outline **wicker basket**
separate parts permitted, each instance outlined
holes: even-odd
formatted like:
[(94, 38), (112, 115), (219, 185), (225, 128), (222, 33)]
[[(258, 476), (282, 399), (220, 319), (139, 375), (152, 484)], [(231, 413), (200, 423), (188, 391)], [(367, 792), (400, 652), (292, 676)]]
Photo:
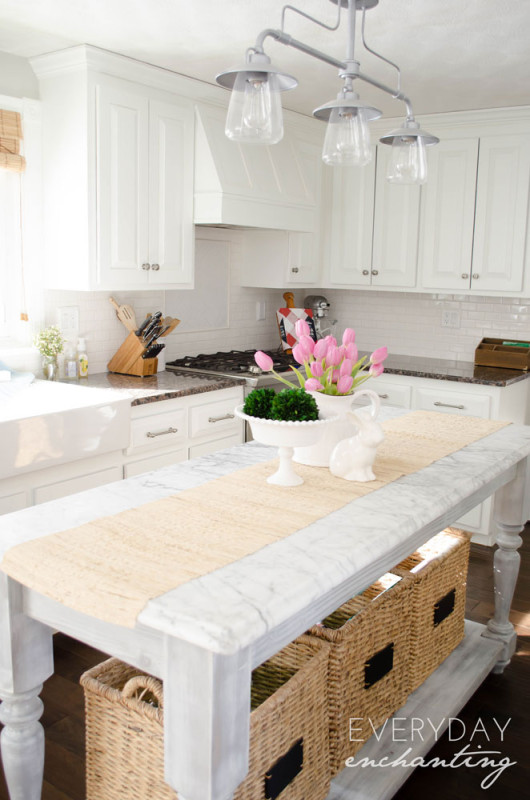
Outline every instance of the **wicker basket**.
[[(302, 636), (255, 670), (252, 677), (250, 728), (250, 764), (247, 776), (234, 795), (234, 800), (263, 800), (279, 796), (281, 800), (322, 800), (327, 796), (330, 784), (326, 688), (329, 648), (312, 637)], [(178, 796), (163, 780), (163, 692), (161, 682), (115, 659), (110, 659), (88, 671), (80, 679), (85, 692), (86, 730), (87, 800), (174, 800)]]
[(410, 692), (418, 688), (458, 645), (464, 636), (464, 621), (467, 572), (470, 546), (468, 534), (454, 529), (447, 529), (432, 538), (391, 571), (412, 580), (411, 589), (412, 596), (410, 642)]
[(406, 702), (409, 683), (408, 668), (409, 604), (410, 600), (409, 581), (388, 573), (362, 593), (348, 601), (318, 625), (312, 627), (308, 633), (330, 643), (328, 699), (330, 712), (329, 730), (331, 777), (344, 767), (345, 760), (356, 753), (373, 733), (389, 716)]

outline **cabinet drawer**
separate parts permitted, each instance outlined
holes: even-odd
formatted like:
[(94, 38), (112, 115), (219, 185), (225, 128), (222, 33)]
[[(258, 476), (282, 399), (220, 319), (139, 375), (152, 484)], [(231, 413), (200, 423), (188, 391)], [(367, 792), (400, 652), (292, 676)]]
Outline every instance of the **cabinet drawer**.
[(145, 458), (129, 463), (124, 466), (124, 477), (129, 478), (137, 475), (181, 462), (187, 460), (188, 454), (187, 448), (183, 447), (171, 452)]
[(491, 409), (491, 397), (487, 395), (479, 395), (445, 391), (446, 390), (428, 389), (417, 388), (415, 392), (415, 401), (414, 406), (416, 409), (436, 411), (447, 413), (455, 413), (485, 418), (489, 418)]
[(178, 444), (187, 437), (187, 409), (177, 409), (175, 410), (131, 420), (131, 442), (127, 452), (129, 454), (141, 448), (160, 448)]
[(207, 403), (190, 409), (190, 437), (193, 438), (202, 436), (207, 434), (212, 436), (222, 435), (224, 431), (232, 430), (236, 430), (241, 427), (241, 422), (235, 415), (234, 410), (239, 401), (233, 397), (230, 397), (213, 403)]
[(123, 476), (123, 471), (121, 467), (116, 466), (70, 479), (36, 487), (34, 491), (34, 503), (36, 504), (61, 498), (85, 490), (99, 487), (109, 483), (122, 480)]
[(191, 446), (189, 452), (189, 458), (191, 459), (210, 454), (242, 443), (242, 437), (238, 434), (231, 434), (233, 435)]
[(403, 408), (411, 408), (411, 386), (394, 385), (391, 383), (386, 383), (378, 379), (369, 388), (377, 393), (380, 398), (383, 405), (388, 405)]
[(26, 493), (25, 491), (20, 491), (0, 498), (0, 515), (20, 510), (27, 507), (28, 503)]

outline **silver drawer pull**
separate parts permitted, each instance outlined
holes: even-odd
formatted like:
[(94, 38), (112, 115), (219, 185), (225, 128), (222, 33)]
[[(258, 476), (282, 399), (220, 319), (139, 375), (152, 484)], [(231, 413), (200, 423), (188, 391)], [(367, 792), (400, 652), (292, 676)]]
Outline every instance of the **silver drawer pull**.
[(389, 395), (385, 393), (377, 395), (382, 399), (388, 399)]
[(221, 421), (235, 418), (235, 414), (230, 413), (225, 414), (225, 415), (217, 417), (209, 417), (208, 420), (209, 423), (215, 423)]
[(439, 401), (435, 401), (434, 404), (436, 406), (443, 407), (456, 408), (454, 409), (464, 410), (466, 406), (459, 404), (452, 404), (444, 403)]
[(161, 431), (157, 432), (147, 432), (146, 435), (149, 438), (155, 438), (159, 436), (176, 433), (178, 432), (178, 428), (176, 428), (171, 427), (166, 430)]

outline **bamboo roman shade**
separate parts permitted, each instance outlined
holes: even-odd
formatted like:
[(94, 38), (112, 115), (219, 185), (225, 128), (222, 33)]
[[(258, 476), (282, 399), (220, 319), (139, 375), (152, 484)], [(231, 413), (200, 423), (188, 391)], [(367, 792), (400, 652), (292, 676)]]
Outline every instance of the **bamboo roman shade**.
[(23, 137), (22, 131), (21, 116), (18, 112), (4, 110), (0, 109), (0, 169), (5, 169), (15, 172), (23, 172), (25, 168), (25, 159), (20, 153), (20, 143)]

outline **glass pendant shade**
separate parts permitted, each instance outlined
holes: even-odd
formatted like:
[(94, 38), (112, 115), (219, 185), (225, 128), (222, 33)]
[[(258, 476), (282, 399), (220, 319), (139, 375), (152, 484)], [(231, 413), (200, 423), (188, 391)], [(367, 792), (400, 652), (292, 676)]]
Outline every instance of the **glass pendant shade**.
[(330, 113), (326, 131), (322, 155), (323, 162), (331, 166), (363, 166), (369, 163), (372, 158), (369, 129), (363, 108), (343, 106), (333, 108)]
[(280, 141), (283, 136), (283, 120), (278, 76), (274, 73), (266, 72), (241, 71), (237, 74), (232, 90), (225, 128), (226, 137), (234, 141), (243, 143), (274, 144)]
[(389, 182), (399, 184), (425, 184), (427, 180), (427, 165), (425, 145), (422, 136), (409, 136), (405, 135), (395, 136), (392, 143), (391, 152), (386, 177)]

